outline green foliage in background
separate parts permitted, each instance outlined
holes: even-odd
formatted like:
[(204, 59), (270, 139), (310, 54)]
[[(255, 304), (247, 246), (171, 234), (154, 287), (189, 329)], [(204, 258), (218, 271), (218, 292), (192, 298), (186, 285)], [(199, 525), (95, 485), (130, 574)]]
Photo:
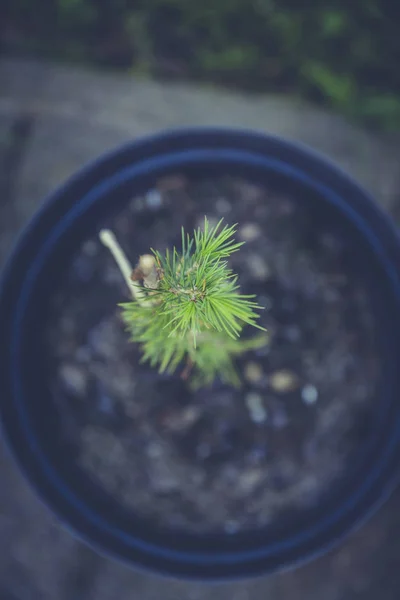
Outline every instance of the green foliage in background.
[(205, 218), (204, 229), (197, 229), (192, 237), (182, 232), (182, 247), (180, 252), (175, 248), (162, 255), (154, 250), (153, 255), (145, 255), (135, 271), (135, 280), (143, 279), (143, 286), (135, 282), (134, 299), (122, 305), (123, 311), (122, 315), (132, 341), (140, 343), (143, 359), (162, 372), (166, 371), (172, 373), (181, 365), (186, 365), (184, 372), (196, 386), (211, 384), (217, 376), (225, 382), (234, 385), (240, 385), (240, 379), (234, 368), (234, 357), (250, 349), (265, 345), (268, 339), (265, 333), (247, 340), (240, 337), (244, 326), (248, 325), (262, 329), (257, 323), (259, 307), (252, 296), (240, 294), (236, 276), (228, 266), (227, 259), (243, 245), (234, 241), (235, 226), (221, 228), (221, 222), (212, 228)]
[(97, 65), (130, 69), (137, 73), (150, 73), (161, 76), (197, 79), (229, 85), (248, 90), (290, 92), (324, 104), (346, 115), (383, 128), (400, 128), (400, 38), (398, 34), (400, 7), (391, 0), (324, 0), (306, 3), (301, 0), (137, 0), (42, 0), (6, 0), (6, 12), (1, 27), (3, 46), (9, 50), (29, 51), (54, 58), (79, 61)]

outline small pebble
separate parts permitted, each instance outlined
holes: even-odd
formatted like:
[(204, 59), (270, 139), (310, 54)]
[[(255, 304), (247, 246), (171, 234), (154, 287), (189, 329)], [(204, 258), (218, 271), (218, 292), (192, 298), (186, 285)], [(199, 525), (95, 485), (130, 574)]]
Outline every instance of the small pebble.
[(247, 408), (248, 408), (251, 420), (255, 423), (262, 423), (266, 421), (268, 415), (267, 411), (263, 405), (262, 398), (259, 394), (250, 392), (246, 395), (245, 401)]
[(230, 212), (231, 210), (231, 205), (226, 199), (222, 198), (218, 198), (216, 202), (216, 209), (218, 213), (222, 214), (226, 214)]
[(80, 256), (74, 263), (73, 267), (74, 273), (81, 282), (86, 283), (90, 282), (92, 280), (94, 273), (92, 261), (88, 260), (88, 257)]
[(322, 245), (324, 249), (329, 251), (333, 254), (339, 254), (342, 247), (341, 241), (334, 235), (328, 232), (320, 233), (319, 240), (320, 244)]
[(261, 367), (258, 363), (254, 362), (248, 362), (245, 366), (244, 373), (244, 377), (249, 383), (256, 384), (260, 382), (263, 376), (263, 371)]
[(118, 237), (121, 235), (126, 235), (131, 233), (131, 227), (130, 220), (126, 218), (123, 212), (122, 212), (115, 218), (113, 226), (114, 227), (116, 232), (118, 232)]
[(258, 304), (266, 310), (270, 310), (273, 306), (273, 301), (271, 297), (261, 295), (257, 297)]
[(80, 346), (76, 351), (76, 355), (75, 355), (78, 362), (82, 363), (86, 363), (90, 362), (92, 355), (91, 357), (91, 352), (89, 348), (85, 345), (84, 346)]
[(225, 523), (224, 528), (225, 532), (229, 534), (234, 534), (238, 532), (239, 530), (239, 525), (236, 521), (230, 520)]
[(103, 272), (103, 278), (105, 283), (112, 286), (119, 287), (126, 289), (126, 284), (122, 275), (120, 271), (114, 263), (110, 262), (105, 268)]
[(279, 406), (276, 406), (272, 412), (271, 418), (273, 427), (276, 429), (282, 429), (286, 427), (289, 423), (289, 420), (286, 412), (283, 407)]
[(261, 281), (266, 281), (269, 277), (271, 273), (267, 263), (262, 257), (257, 254), (252, 254), (249, 258), (248, 263), (249, 269), (252, 275), (257, 279)]
[(101, 382), (97, 382), (97, 402), (99, 411), (105, 414), (111, 415), (113, 412), (113, 408), (114, 408), (112, 399), (104, 388)]
[(129, 206), (129, 210), (132, 212), (140, 212), (144, 209), (145, 203), (143, 198), (141, 197), (136, 197), (130, 202)]
[(60, 369), (60, 376), (63, 382), (67, 389), (78, 396), (84, 396), (86, 392), (87, 386), (87, 378), (85, 370), (78, 367), (72, 364), (63, 364)]
[(154, 442), (147, 444), (146, 452), (147, 454), (150, 458), (156, 458), (160, 457), (163, 453), (163, 451), (162, 447), (158, 444)]
[(303, 387), (303, 388), (301, 392), (301, 396), (304, 403), (308, 405), (311, 405), (315, 403), (318, 399), (318, 392), (317, 388), (313, 385), (312, 384), (308, 384)]
[(211, 454), (211, 448), (209, 444), (205, 443), (200, 443), (197, 448), (196, 450), (196, 454), (198, 458), (203, 459), (207, 459)]
[(293, 343), (299, 341), (301, 337), (301, 333), (300, 329), (296, 326), (294, 325), (290, 325), (285, 328), (283, 334), (284, 332), (284, 337), (289, 341)]
[(330, 288), (327, 288), (324, 292), (326, 302), (330, 303), (334, 303), (338, 302), (341, 298), (341, 296), (338, 290)]
[(255, 350), (255, 356), (262, 359), (270, 355), (270, 345), (266, 344), (265, 345)]
[(264, 460), (266, 456), (267, 452), (267, 450), (265, 446), (261, 445), (257, 445), (252, 448), (248, 455), (248, 460), (249, 458), (250, 463), (256, 463), (256, 464)]
[(277, 205), (277, 211), (279, 215), (284, 216), (288, 216), (294, 213), (295, 207), (293, 203), (293, 201), (286, 197), (280, 197), (278, 202)]
[(115, 372), (115, 378), (113, 382), (113, 391), (121, 398), (125, 398), (129, 400), (125, 404), (131, 404), (135, 395), (135, 390), (136, 384), (135, 380), (133, 376), (133, 372), (128, 368), (124, 372), (121, 368), (121, 373)]
[(236, 468), (232, 465), (227, 464), (223, 469), (222, 468), (220, 475), (220, 479), (226, 482), (230, 483), (234, 483), (236, 484), (238, 476), (238, 472)]
[(281, 309), (288, 313), (294, 313), (297, 307), (297, 302), (294, 296), (290, 295), (286, 295), (288, 296), (285, 296), (281, 299), (280, 304)]
[(202, 472), (192, 472), (190, 476), (191, 480), (191, 482), (195, 485), (202, 485), (204, 482), (205, 478), (205, 474)]
[(162, 197), (159, 191), (155, 189), (151, 189), (146, 195), (146, 203), (149, 208), (154, 209), (158, 209), (162, 204)]
[(171, 431), (177, 431), (185, 429), (189, 427), (195, 423), (200, 416), (200, 407), (194, 406), (189, 406), (184, 409), (180, 411), (174, 412), (167, 414), (164, 420), (164, 425), (168, 427)]
[(96, 242), (92, 240), (88, 240), (83, 246), (82, 250), (85, 255), (91, 257), (95, 257), (98, 252), (99, 247), (97, 243)]
[(257, 208), (261, 206), (263, 209), (266, 205), (265, 201), (265, 189), (261, 186), (251, 182), (242, 180), (238, 186), (238, 190), (243, 201), (249, 204), (257, 204)]
[(69, 334), (74, 334), (75, 332), (76, 326), (76, 322), (74, 318), (68, 315), (63, 315), (60, 320), (60, 323), (61, 329), (64, 335), (64, 337)]
[(179, 484), (175, 476), (167, 469), (162, 465), (157, 466), (153, 464), (152, 469), (150, 476), (151, 476), (152, 484), (155, 490), (162, 493), (169, 493), (179, 488)]
[(261, 228), (257, 224), (253, 223), (245, 223), (238, 231), (238, 236), (242, 241), (249, 242), (254, 241), (260, 237), (261, 233)]
[(104, 320), (95, 326), (94, 328), (90, 330), (87, 336), (87, 345), (92, 353), (96, 353), (97, 355), (110, 360), (115, 359), (116, 351), (119, 342), (118, 333), (112, 321)]
[(271, 388), (276, 392), (283, 393), (294, 391), (298, 386), (298, 378), (295, 373), (289, 370), (283, 369), (272, 374), (269, 379)]
[(252, 468), (242, 473), (238, 479), (237, 484), (241, 490), (247, 492), (251, 492), (260, 482), (264, 474), (264, 470), (260, 468)]

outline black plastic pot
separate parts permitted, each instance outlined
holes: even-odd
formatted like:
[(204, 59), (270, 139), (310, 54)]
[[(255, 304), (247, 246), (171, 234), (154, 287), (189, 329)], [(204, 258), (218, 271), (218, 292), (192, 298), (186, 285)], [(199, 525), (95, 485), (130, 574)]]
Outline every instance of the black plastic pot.
[[(284, 140), (244, 131), (202, 129), (169, 132), (131, 143), (108, 154), (86, 167), (54, 193), (24, 231), (4, 272), (0, 297), (0, 363), (1, 415), (5, 437), (21, 468), (40, 496), (62, 521), (84, 540), (102, 552), (129, 563), (179, 577), (210, 579), (231, 579), (263, 574), (289, 567), (320, 554), (365, 520), (387, 496), (397, 482), (400, 462), (400, 241), (394, 226), (361, 188), (341, 171), (320, 156)], [(45, 328), (48, 303), (59, 275), (65, 268), (77, 243), (96, 232), (99, 223), (139, 192), (144, 191), (159, 177), (176, 171), (196, 174), (230, 172), (260, 181), (273, 177), (308, 193), (317, 210), (331, 211), (346, 232), (356, 240), (362, 260), (360, 264), (370, 289), (375, 313), (383, 371), (376, 403), (375, 427), (360, 464), (350, 466), (343, 478), (318, 506), (282, 526), (273, 526), (244, 535), (194, 536), (155, 530), (112, 501), (65, 455), (59, 441), (59, 425), (45, 377), (40, 333)]]

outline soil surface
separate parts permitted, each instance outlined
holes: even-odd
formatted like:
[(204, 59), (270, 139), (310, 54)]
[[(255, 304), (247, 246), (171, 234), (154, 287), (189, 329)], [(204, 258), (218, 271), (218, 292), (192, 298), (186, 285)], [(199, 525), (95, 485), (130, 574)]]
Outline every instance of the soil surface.
[(64, 426), (65, 441), (86, 473), (128, 508), (162, 526), (200, 532), (220, 530), (232, 533), (266, 524), (288, 512), (317, 504), (321, 494), (341, 476), (348, 461), (357, 458), (367, 438), (379, 368), (367, 292), (351, 267), (352, 245), (344, 240), (329, 218), (316, 221), (301, 198), (234, 179), (190, 182), (179, 176), (162, 181), (145, 196), (136, 198), (108, 224), (133, 263), (152, 246), (160, 251), (179, 244), (182, 225), (189, 232), (203, 223), (205, 214), (212, 223), (223, 217), (228, 224), (238, 223), (237, 239), (247, 242), (231, 261), (244, 293), (255, 293), (264, 308), (259, 322), (269, 330), (270, 342), (262, 349), (248, 353), (236, 362), (244, 384), (239, 391), (215, 381), (213, 387), (194, 392), (177, 376), (160, 376), (147, 365), (140, 365), (140, 348), (129, 342), (116, 304), (128, 300), (128, 291), (112, 257), (95, 237), (81, 247), (55, 298), (47, 337), (55, 375), (52, 384)]

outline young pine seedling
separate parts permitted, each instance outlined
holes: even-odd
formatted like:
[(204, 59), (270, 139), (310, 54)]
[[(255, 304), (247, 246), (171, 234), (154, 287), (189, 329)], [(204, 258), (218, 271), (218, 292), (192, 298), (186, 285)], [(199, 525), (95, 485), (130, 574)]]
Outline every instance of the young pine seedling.
[[(222, 220), (212, 228), (205, 217), (204, 228), (196, 230), (191, 238), (182, 228), (182, 246), (180, 250), (174, 248), (162, 254), (155, 250), (141, 257), (134, 270), (110, 230), (101, 230), (100, 239), (111, 251), (131, 292), (132, 300), (121, 305), (123, 319), (132, 341), (141, 344), (142, 360), (164, 372), (174, 373), (180, 367), (183, 379), (189, 379), (193, 388), (211, 384), (218, 376), (223, 382), (240, 387), (240, 379), (234, 364), (235, 357), (249, 350), (264, 346), (268, 340), (264, 329), (257, 324), (259, 306), (253, 296), (240, 294), (238, 279), (228, 265), (227, 259), (243, 245), (234, 241), (235, 226), (222, 226)], [(246, 324), (263, 332), (248, 339), (241, 338), (241, 334)]]

